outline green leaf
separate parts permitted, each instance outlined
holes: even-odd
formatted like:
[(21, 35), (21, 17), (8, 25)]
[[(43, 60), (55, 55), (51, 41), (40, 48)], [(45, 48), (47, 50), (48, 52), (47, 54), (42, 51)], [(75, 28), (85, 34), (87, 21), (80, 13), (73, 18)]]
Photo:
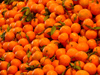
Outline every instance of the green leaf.
[(6, 10), (2, 12), (2, 14), (5, 18), (5, 12), (7, 12), (7, 10)]
[(65, 7), (70, 9), (74, 9), (74, 6), (71, 2), (70, 5), (71, 7), (63, 5), (65, 6)]
[(97, 51), (93, 51), (95, 52), (92, 52), (88, 54), (88, 58), (87, 58), (88, 60), (90, 56), (97, 53)]
[(45, 9), (45, 13), (42, 15), (48, 16), (46, 15), (50, 15), (50, 12), (48, 8), (46, 6)]
[(44, 21), (46, 21), (49, 17), (49, 15), (48, 15), (44, 17)]
[(45, 15), (45, 16), (49, 14), (47, 13), (42, 14)]
[(55, 42), (53, 43), (58, 45), (59, 43), (60, 42)]
[(84, 25), (90, 29), (94, 29), (92, 27), (87, 25), (83, 24)]
[(92, 2), (93, 4), (94, 0), (92, 0)]
[(75, 66), (75, 69), (81, 70), (81, 67), (79, 66)]
[(94, 40), (99, 41), (100, 41), (100, 38), (98, 38)]
[(71, 68), (80, 70), (81, 68), (81, 67), (76, 65), (76, 62), (74, 62), (74, 66), (71, 62), (70, 64)]
[(30, 42), (29, 36), (26, 34), (26, 37), (29, 42)]
[(86, 52), (87, 54), (92, 52), (93, 50), (90, 49)]
[(6, 60), (2, 57), (0, 57), (0, 60), (2, 61)]
[(4, 0), (4, 3), (8, 5), (9, 4), (10, 4), (15, 0)]
[(36, 34), (39, 35), (43, 34), (45, 30), (41, 31), (43, 32)]
[(17, 3), (12, 7), (13, 8), (17, 6)]
[(81, 64), (80, 61), (78, 61), (80, 67)]
[[(72, 59), (71, 60), (75, 58), (74, 56), (70, 58)], [(67, 43), (69, 44), (68, 40)]]
[(28, 65), (29, 65), (29, 63), (25, 63)]
[(65, 73), (69, 68), (68, 66), (63, 73), (60, 75), (65, 75)]
[[(44, 61), (49, 57), (45, 56), (44, 56)], [(39, 64), (41, 64), (45, 63), (43, 62), (41, 63)]]
[(24, 73), (20, 73), (20, 75), (24, 75)]
[(26, 17), (30, 12), (30, 9), (27, 9), (27, 11), (25, 13)]
[(92, 29), (96, 30), (100, 30), (100, 27), (95, 27)]
[(14, 1), (16, 0), (10, 0), (9, 4), (13, 2)]
[(64, 71), (64, 73), (63, 71), (61, 75), (65, 75), (65, 73), (67, 70)]
[(76, 66), (76, 62), (74, 62), (74, 66)]
[(29, 65), (28, 61), (26, 64)]
[(65, 8), (64, 2), (67, 0), (62, 0), (62, 6)]
[(58, 22), (62, 25), (64, 25), (66, 24), (61, 21)]
[(56, 30), (56, 26), (53, 26), (51, 29), (51, 35), (53, 35), (53, 34)]
[(17, 32), (17, 35), (18, 33), (21, 37), (21, 31)]
[(1, 36), (0, 34), (0, 37), (3, 39), (1, 40), (5, 40), (5, 33), (7, 32), (3, 32)]
[(7, 3), (7, 0), (4, 0), (4, 3)]
[(40, 48), (41, 52), (42, 51), (46, 45), (45, 45), (41, 47)]
[(76, 62), (74, 62), (74, 67), (72, 68), (76, 69), (81, 70), (81, 67), (76, 65)]
[(90, 26), (86, 25), (84, 25), (90, 29), (96, 30), (100, 30), (100, 27), (94, 27), (94, 28)]
[(74, 5), (71, 3), (70, 2), (71, 8), (72, 9), (74, 9)]
[(32, 53), (32, 52), (29, 51), (29, 54), (28, 52), (27, 56), (29, 59), (30, 57)]
[(73, 67), (75, 66), (71, 63), (68, 64), (72, 67)]
[(7, 28), (7, 32), (9, 32), (11, 28), (9, 25)]
[(54, 61), (54, 60), (56, 56), (55, 55), (49, 60), (53, 61)]
[(51, 36), (51, 32), (46, 33), (50, 36)]
[(33, 13), (31, 13), (28, 15), (27, 16), (25, 21), (28, 22), (32, 20), (33, 18)]
[(66, 8), (66, 6), (64, 4), (66, 0), (63, 0), (62, 3), (62, 5), (64, 9), (68, 15), (70, 18), (71, 16)]
[(9, 62), (7, 65), (7, 68), (9, 68), (11, 64)]
[(92, 62), (92, 58), (91, 60), (88, 61), (91, 62)]
[(20, 17), (20, 22), (24, 17), (25, 19), (26, 15), (22, 15), (24, 16)]
[(30, 8), (28, 7), (23, 7), (21, 11), (22, 12), (26, 11), (26, 10)]
[(74, 18), (74, 22), (77, 18), (77, 14)]
[(30, 70), (28, 71), (33, 70), (39, 66), (41, 64), (37, 64), (35, 67), (34, 65), (32, 66), (26, 67), (26, 70)]
[(67, 9), (66, 12), (68, 15), (70, 19), (71, 17), (71, 16), (69, 12), (68, 11)]
[(26, 53), (28, 54), (30, 50), (29, 47)]
[(9, 4), (10, 0), (4, 0), (5, 5), (6, 4)]
[(2, 30), (2, 27), (0, 27), (0, 30)]
[(49, 13), (50, 13), (49, 9), (46, 7), (45, 6), (45, 11)]
[(63, 25), (57, 25), (56, 27), (60, 29), (62, 26)]

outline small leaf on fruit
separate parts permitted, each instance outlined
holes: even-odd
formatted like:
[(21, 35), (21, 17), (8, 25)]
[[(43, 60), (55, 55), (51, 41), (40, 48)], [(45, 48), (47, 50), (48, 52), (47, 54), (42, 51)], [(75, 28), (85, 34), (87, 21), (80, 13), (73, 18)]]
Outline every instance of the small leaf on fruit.
[(49, 17), (49, 15), (48, 15), (44, 17), (44, 21), (46, 21)]
[(51, 36), (51, 32), (46, 33), (50, 36)]
[(81, 70), (81, 67), (79, 66), (75, 66), (75, 69)]
[(75, 66), (71, 63), (68, 64), (72, 67)]
[(30, 12), (30, 9), (27, 9), (27, 11), (25, 13), (26, 17)]
[(30, 42), (29, 37), (26, 33), (26, 37), (29, 42)]
[(7, 28), (7, 32), (9, 32), (11, 28), (9, 25)]
[(7, 10), (6, 10), (2, 12), (2, 14), (5, 18), (5, 12), (7, 12)]
[(7, 32), (3, 32), (1, 36), (0, 34), (0, 37), (3, 39), (1, 40), (5, 40), (5, 33)]
[(45, 9), (45, 13), (42, 15), (48, 16), (46, 15), (50, 15), (50, 12), (48, 8), (46, 6)]
[(43, 30), (43, 31), (37, 34), (38, 35), (39, 35), (43, 34), (45, 30)]
[(21, 11), (22, 12), (26, 11), (26, 10), (30, 8), (28, 7), (23, 7)]
[(81, 64), (80, 61), (78, 61), (80, 67)]
[(66, 71), (70, 68), (68, 66), (63, 73), (60, 75), (65, 75)]
[(74, 22), (77, 18), (77, 14), (74, 18)]
[(65, 23), (61, 21), (58, 22), (62, 25), (65, 25)]
[(28, 15), (27, 16), (25, 21), (28, 22), (32, 20), (33, 16), (33, 14), (31, 13)]
[(33, 70), (39, 66), (41, 64), (36, 64), (38, 65), (33, 66), (35, 65), (27, 67), (26, 66), (26, 70)]
[(95, 27), (92, 29), (96, 30), (100, 30), (100, 27)]
[(2, 57), (0, 57), (0, 61), (3, 61), (6, 60)]
[(56, 27), (60, 29), (63, 25), (57, 25)]
[(7, 68), (9, 68), (11, 64), (9, 62), (7, 65)]
[(32, 52), (29, 51), (29, 54), (28, 52), (27, 56), (29, 59), (30, 57), (32, 53)]
[(56, 56), (55, 55), (49, 60), (54, 61)]
[[(89, 25), (85, 25), (86, 27), (88, 27), (89, 29), (94, 29), (90, 26)], [(83, 24), (84, 25), (84, 24)]]
[(53, 26), (51, 29), (51, 35), (53, 35), (53, 34), (56, 30), (56, 26)]
[(74, 5), (71, 3), (70, 2), (71, 9), (74, 9)]
[(40, 48), (41, 52), (42, 51), (46, 45), (45, 45), (41, 47)]

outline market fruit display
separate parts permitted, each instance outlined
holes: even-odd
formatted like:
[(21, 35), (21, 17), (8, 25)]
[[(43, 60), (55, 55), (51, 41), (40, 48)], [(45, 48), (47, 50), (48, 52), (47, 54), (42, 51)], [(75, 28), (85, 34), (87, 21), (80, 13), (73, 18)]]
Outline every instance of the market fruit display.
[(0, 75), (100, 75), (100, 0), (4, 0), (0, 5)]

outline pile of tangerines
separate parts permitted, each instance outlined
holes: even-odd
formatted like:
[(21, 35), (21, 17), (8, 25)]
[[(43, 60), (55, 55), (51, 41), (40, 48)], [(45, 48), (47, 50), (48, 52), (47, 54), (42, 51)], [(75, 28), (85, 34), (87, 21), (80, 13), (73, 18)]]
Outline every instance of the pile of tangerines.
[(0, 5), (0, 75), (100, 75), (100, 0), (4, 0)]

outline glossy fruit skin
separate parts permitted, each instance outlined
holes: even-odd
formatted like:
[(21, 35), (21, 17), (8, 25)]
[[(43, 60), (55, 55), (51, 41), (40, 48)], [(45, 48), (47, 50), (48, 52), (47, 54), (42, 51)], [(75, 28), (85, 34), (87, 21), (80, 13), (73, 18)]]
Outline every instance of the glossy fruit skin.
[[(69, 56), (64, 54), (65, 55), (61, 55), (59, 59), (59, 63), (65, 66), (68, 66), (71, 60)], [(63, 63), (63, 60), (67, 60), (65, 61)]]
[[(92, 63), (88, 63), (84, 65), (84, 71), (85, 69), (88, 73), (89, 71), (89, 74), (94, 74), (96, 73), (96, 66)], [(93, 71), (90, 73), (91, 69)], [(87, 69), (87, 67), (88, 67), (88, 68)]]
[[(87, 9), (83, 9), (81, 10), (80, 10), (78, 15), (80, 20), (82, 20), (82, 21), (88, 18), (90, 18), (91, 20), (92, 16), (91, 12)], [(86, 15), (84, 14), (88, 14), (88, 16)], [(84, 12), (84, 13), (83, 14), (83, 12)], [(81, 17), (82, 17), (82, 18), (81, 19)]]

